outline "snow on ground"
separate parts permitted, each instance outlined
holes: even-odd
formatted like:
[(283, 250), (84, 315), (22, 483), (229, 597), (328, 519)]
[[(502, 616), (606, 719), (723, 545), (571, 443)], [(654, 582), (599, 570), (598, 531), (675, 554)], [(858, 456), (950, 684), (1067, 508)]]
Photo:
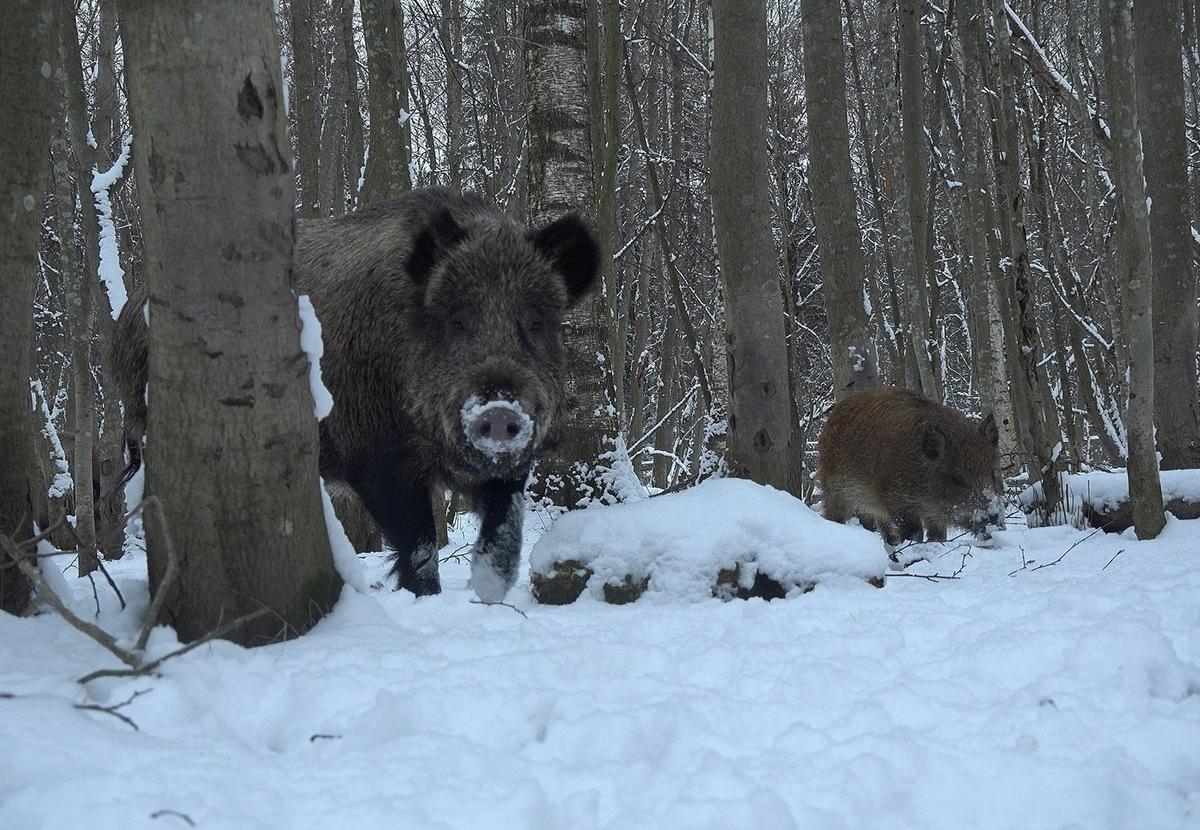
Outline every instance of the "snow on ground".
[[(613, 607), (586, 596), (566, 607), (535, 606), (524, 583), (508, 595), (518, 608), (472, 604), (464, 561), (443, 564), (443, 595), (416, 601), (409, 593), (346, 591), (336, 610), (301, 640), (251, 651), (219, 641), (164, 664), (162, 677), (95, 681), (86, 692), (74, 678), (116, 661), (53, 615), (0, 621), (0, 828), (168, 828), (220, 828), (955, 828), (1175, 828), (1200, 826), (1200, 521), (1171, 521), (1156, 542), (1060, 527), (1003, 530), (991, 551), (928, 545), (931, 561), (911, 565), (906, 573), (962, 573), (950, 582), (895, 576), (882, 591), (849, 576), (824, 581), (811, 593), (789, 600), (645, 602)], [(113, 569), (132, 606), (122, 615), (102, 588), (105, 627), (130, 633), (147, 605), (143, 561), (129, 556)], [(117, 703), (144, 692), (121, 711), (136, 722), (139, 732), (110, 715), (73, 708), (81, 702)], [(368, 582), (383, 578), (387, 563), (376, 555), (367, 559)], [(456, 532), (447, 556), (474, 538), (466, 527)], [(174, 636), (160, 628), (151, 649), (168, 651)], [(81, 609), (93, 601), (86, 583), (73, 591)], [(526, 528), (535, 537), (543, 521), (533, 515)]]

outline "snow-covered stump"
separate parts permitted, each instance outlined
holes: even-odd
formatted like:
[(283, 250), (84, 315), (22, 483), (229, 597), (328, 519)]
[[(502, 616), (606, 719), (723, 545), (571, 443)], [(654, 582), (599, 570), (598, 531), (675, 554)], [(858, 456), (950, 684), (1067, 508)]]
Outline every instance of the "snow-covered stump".
[[(1111, 472), (1096, 472), (1064, 476), (1064, 511), (1066, 520), (1080, 528), (1087, 526), (1113, 533), (1120, 533), (1134, 525), (1129, 495), (1128, 480), (1124, 470)], [(1171, 470), (1159, 472), (1165, 509), (1178, 519), (1200, 519), (1200, 470)], [(1041, 484), (1036, 484), (1025, 489), (1018, 498), (1025, 514), (1032, 514), (1042, 498)]]
[(740, 479), (710, 480), (690, 490), (622, 505), (566, 513), (532, 548), (529, 577), (535, 599), (544, 604), (570, 604), (586, 593), (603, 602), (625, 605), (647, 594), (682, 600), (752, 598), (774, 599), (802, 595), (827, 578), (850, 576), (882, 588), (889, 561), (880, 537), (861, 528), (828, 522), (802, 502), (785, 493)]

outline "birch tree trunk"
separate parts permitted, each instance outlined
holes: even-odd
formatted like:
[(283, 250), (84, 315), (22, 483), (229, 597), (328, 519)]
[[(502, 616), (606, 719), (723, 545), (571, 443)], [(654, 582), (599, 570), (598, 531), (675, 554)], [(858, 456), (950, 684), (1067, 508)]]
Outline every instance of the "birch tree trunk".
[(320, 145), (317, 112), (317, 81), (315, 59), (313, 0), (290, 0), (290, 11), (292, 58), (292, 87), (289, 98), (294, 111), (299, 185), (299, 216), (314, 217), (318, 215), (320, 171), (319, 150)]
[(763, 0), (718, 0), (713, 4), (714, 82), (712, 97), (711, 181), (714, 219), (726, 313), (726, 341), (730, 394), (728, 465), (732, 474), (799, 495), (801, 482), (789, 481), (789, 455), (802, 449), (792, 445), (794, 431), (782, 302), (778, 281), (776, 248), (773, 236), (769, 193), (766, 11)]
[[(0, 33), (0, 110), (10, 120), (0, 134), (0, 178), (3, 201), (0, 205), (0, 323), (0, 431), (0, 526), (5, 534), (14, 531), (18, 541), (31, 537), (34, 512), (30, 486), (38, 479), (29, 392), (32, 369), (34, 287), (38, 268), (38, 243), (54, 101), (52, 68), (57, 64), (53, 6), (38, 0), (16, 0), (6, 5), (5, 24)], [(0, 611), (17, 614), (25, 611), (31, 586), (15, 567), (0, 567)]]
[(1154, 539), (1164, 527), (1164, 510), (1154, 436), (1154, 330), (1152, 313), (1154, 268), (1149, 216), (1143, 168), (1137, 92), (1137, 72), (1133, 39), (1132, 0), (1102, 0), (1101, 10), (1108, 20), (1106, 31), (1112, 71), (1108, 80), (1113, 129), (1114, 159), (1123, 216), (1119, 258), (1129, 344), (1129, 397), (1126, 412), (1126, 429), (1128, 437), (1127, 475), (1135, 529), (1139, 539)]
[(1000, 315), (999, 286), (992, 280), (988, 260), (988, 227), (985, 218), (990, 202), (986, 172), (986, 153), (979, 119), (981, 83), (978, 45), (981, 41), (981, 13), (976, 0), (962, 0), (957, 8), (959, 16), (958, 42), (962, 52), (962, 103), (963, 169), (964, 185), (962, 197), (966, 215), (963, 243), (970, 261), (970, 308), (976, 333), (974, 340), (980, 372), (978, 382), (984, 409), (994, 414), (1000, 437), (998, 455), (1005, 470), (1015, 472), (1012, 468), (1019, 442), (1006, 358), (1004, 322)]
[(855, 391), (878, 386), (877, 357), (864, 306), (865, 270), (862, 233), (858, 221), (849, 144), (844, 42), (841, 21), (840, 0), (806, 0), (803, 4), (804, 71), (810, 147), (809, 177), (814, 209), (832, 355), (835, 397), (839, 400)]
[[(182, 640), (192, 640), (241, 615), (267, 608), (271, 612), (230, 635), (242, 644), (264, 643), (304, 632), (332, 606), (341, 590), (323, 520), (317, 468), (318, 438), (308, 381), (309, 361), (300, 346), (297, 301), (291, 285), (295, 190), (277, 42), (269, 0), (210, 2), (204, 15), (154, 0), (126, 0), (121, 6), (131, 115), (136, 142), (134, 156), (143, 221), (149, 306), (147, 489), (160, 498), (181, 573), (163, 608)], [(161, 591), (171, 547), (163, 528), (151, 520), (147, 536), (151, 592)]]
[[(586, 72), (586, 0), (527, 0), (524, 6), (524, 76), (527, 99), (529, 141), (526, 171), (528, 220), (536, 228), (574, 210), (593, 211), (595, 202), (588, 87)], [(564, 325), (567, 383), (567, 408), (556, 453), (540, 462), (538, 470), (545, 492), (558, 505), (571, 508), (592, 493), (593, 470), (599, 455), (605, 450), (604, 439), (617, 433), (615, 412), (608, 397), (608, 312), (603, 293), (596, 292), (569, 312)]]
[(1137, 54), (1138, 100), (1147, 194), (1151, 201), (1150, 222), (1153, 269), (1154, 381), (1154, 418), (1162, 469), (1200, 468), (1200, 419), (1196, 367), (1197, 333), (1197, 282), (1192, 260), (1182, 53), (1180, 0), (1138, 0), (1133, 9)]
[(1029, 254), (1024, 209), (1019, 129), (1016, 119), (1016, 93), (1013, 75), (1011, 41), (1003, 0), (991, 0), (995, 42), (996, 82), (998, 97), (995, 109), (998, 161), (997, 175), (1000, 193), (1002, 234), (1008, 241), (1008, 271), (1011, 276), (1013, 305), (1010, 309), (1018, 335), (1015, 351), (1020, 369), (1018, 376), (1027, 410), (1034, 455), (1030, 472), (1033, 478), (1043, 483), (1044, 501), (1041, 507), (1044, 522), (1055, 513), (1061, 498), (1058, 461), (1061, 450), (1060, 432), (1054, 402), (1044, 399), (1046, 387), (1040, 363), (1041, 349), (1036, 320), (1036, 301), (1029, 263)]

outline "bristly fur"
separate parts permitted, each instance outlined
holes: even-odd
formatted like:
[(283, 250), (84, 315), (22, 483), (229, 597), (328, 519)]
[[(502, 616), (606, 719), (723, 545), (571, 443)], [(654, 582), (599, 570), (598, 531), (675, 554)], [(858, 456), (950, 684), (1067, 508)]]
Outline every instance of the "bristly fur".
[[(535, 455), (550, 435), (566, 394), (561, 322), (566, 311), (595, 285), (600, 251), (585, 221), (573, 213), (537, 231), (528, 230), (479, 197), (428, 187), (336, 219), (299, 221), (294, 266), (296, 292), (309, 294), (324, 331), (322, 375), (336, 403), (321, 425), (321, 474), (328, 480), (347, 481), (358, 493), (397, 551), (396, 573), (404, 586), (426, 594), (437, 590), (436, 572), (410, 558), (427, 554), (432, 525), (428, 494), (435, 483), (453, 487), (471, 499), (486, 486), (491, 495), (480, 502), (508, 508), (506, 498), (495, 496), (496, 482), (511, 490), (523, 484)], [(464, 437), (460, 409), (472, 397), (514, 399), (534, 419), (534, 434), (527, 453), (494, 459), (474, 448)], [(113, 355), (126, 413), (128, 441), (139, 446), (145, 425), (147, 330), (142, 312), (145, 289), (136, 292), (120, 316)]]
[(878, 524), (888, 541), (894, 544), (901, 538), (919, 538), (924, 527), (932, 538), (944, 540), (947, 524), (979, 525), (979, 511), (994, 523), (1001, 519), (993, 514), (997, 503), (996, 448), (998, 437), (994, 417), (975, 423), (958, 412), (907, 390), (887, 388), (857, 392), (840, 402), (830, 411), (819, 440), (818, 473), (823, 492), (825, 517), (841, 523), (856, 515), (867, 525)]

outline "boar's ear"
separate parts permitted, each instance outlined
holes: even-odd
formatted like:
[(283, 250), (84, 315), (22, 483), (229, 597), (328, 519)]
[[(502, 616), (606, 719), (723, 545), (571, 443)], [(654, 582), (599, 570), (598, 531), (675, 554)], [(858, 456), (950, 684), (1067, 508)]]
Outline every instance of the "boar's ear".
[(944, 453), (947, 438), (945, 432), (939, 427), (933, 424), (925, 424), (921, 430), (921, 450), (925, 457), (933, 462), (940, 459)]
[(419, 285), (424, 284), (441, 258), (451, 249), (466, 238), (464, 230), (456, 221), (448, 209), (443, 208), (429, 220), (427, 224), (419, 231), (414, 239), (412, 249), (406, 261), (406, 268), (413, 280)]
[(547, 258), (562, 277), (568, 294), (568, 305), (573, 306), (589, 292), (595, 283), (600, 263), (600, 250), (587, 223), (578, 213), (571, 213), (531, 234), (531, 240), (540, 253)]
[(981, 433), (990, 443), (994, 447), (998, 447), (999, 439), (999, 435), (994, 413), (989, 413), (981, 423), (979, 428)]

